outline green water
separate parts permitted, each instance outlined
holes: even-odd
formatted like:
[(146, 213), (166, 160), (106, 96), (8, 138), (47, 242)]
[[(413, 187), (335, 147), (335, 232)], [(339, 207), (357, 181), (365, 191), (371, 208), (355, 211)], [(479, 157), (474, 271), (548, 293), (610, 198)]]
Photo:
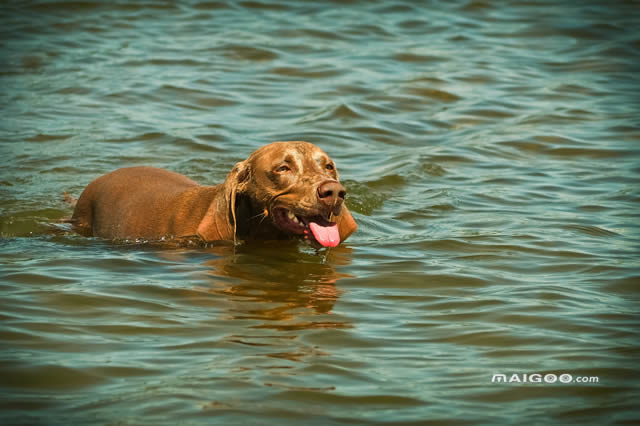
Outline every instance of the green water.
[[(452, 424), (632, 424), (640, 422), (640, 309), (640, 37), (639, 5), (634, 1), (536, 2), (452, 2), (138, 1), (6, 1), (0, 9), (0, 421), (8, 425), (132, 424), (255, 425)], [(76, 197), (93, 178), (121, 167), (145, 164), (174, 170), (206, 185), (221, 182), (234, 164), (262, 145), (275, 140), (308, 140), (333, 156), (348, 192), (347, 203), (360, 229), (340, 248), (318, 250), (299, 242), (267, 242), (208, 248), (121, 244), (76, 235), (58, 221), (72, 213), (61, 197), (65, 190)], [(572, 375), (571, 383), (522, 382), (523, 375)], [(520, 382), (492, 383), (493, 374), (518, 375)]]

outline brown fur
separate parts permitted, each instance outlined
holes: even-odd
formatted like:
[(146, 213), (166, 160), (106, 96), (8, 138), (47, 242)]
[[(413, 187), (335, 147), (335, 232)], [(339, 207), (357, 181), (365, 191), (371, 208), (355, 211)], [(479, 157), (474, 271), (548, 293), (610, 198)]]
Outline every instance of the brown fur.
[(345, 190), (339, 183), (337, 171), (329, 157), (317, 147), (308, 142), (276, 142), (266, 145), (252, 153), (247, 159), (235, 165), (223, 183), (215, 186), (202, 186), (182, 175), (165, 170), (149, 167), (123, 168), (97, 178), (87, 186), (77, 201), (71, 221), (75, 230), (82, 235), (114, 239), (126, 239), (139, 238), (153, 240), (163, 238), (199, 237), (205, 241), (245, 239), (282, 239), (294, 236), (274, 217), (285, 208), (299, 216), (315, 216), (330, 217), (338, 223), (340, 238), (342, 242), (357, 229), (357, 225), (343, 202)]

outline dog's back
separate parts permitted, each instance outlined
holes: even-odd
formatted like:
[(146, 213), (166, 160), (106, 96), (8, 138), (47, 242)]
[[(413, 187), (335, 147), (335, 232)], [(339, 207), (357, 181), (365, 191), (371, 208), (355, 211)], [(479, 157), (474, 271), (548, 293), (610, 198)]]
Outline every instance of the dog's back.
[[(190, 198), (189, 193), (207, 188), (199, 186), (196, 182), (182, 175), (166, 170), (149, 167), (130, 167), (116, 170), (92, 181), (85, 189), (78, 200), (71, 220), (75, 230), (84, 235), (115, 239), (128, 238), (134, 236), (140, 238), (154, 238), (164, 235), (171, 235), (180, 229), (176, 229), (175, 216), (180, 215), (200, 214), (200, 219), (207, 207), (205, 196), (202, 212), (193, 212), (183, 211), (185, 198)], [(186, 217), (181, 217), (181, 222), (185, 221)]]

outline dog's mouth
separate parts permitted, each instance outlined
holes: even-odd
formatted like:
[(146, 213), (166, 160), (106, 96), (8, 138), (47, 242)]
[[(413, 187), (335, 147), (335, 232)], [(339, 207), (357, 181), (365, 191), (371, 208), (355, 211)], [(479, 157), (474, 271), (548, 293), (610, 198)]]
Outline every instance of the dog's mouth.
[(278, 207), (273, 210), (273, 215), (274, 223), (282, 230), (289, 233), (299, 235), (315, 239), (319, 244), (325, 247), (336, 247), (340, 242), (340, 238), (337, 223), (333, 222), (327, 217), (316, 215), (304, 216), (295, 214), (289, 209), (282, 207)]

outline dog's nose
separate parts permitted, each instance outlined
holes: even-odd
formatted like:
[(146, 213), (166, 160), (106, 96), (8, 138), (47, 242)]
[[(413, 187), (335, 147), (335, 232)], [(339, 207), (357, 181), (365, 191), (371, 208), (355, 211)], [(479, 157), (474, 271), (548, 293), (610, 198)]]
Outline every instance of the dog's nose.
[(317, 191), (319, 200), (323, 203), (329, 206), (338, 206), (343, 202), (346, 195), (346, 190), (339, 182), (335, 181), (327, 181), (319, 185)]

